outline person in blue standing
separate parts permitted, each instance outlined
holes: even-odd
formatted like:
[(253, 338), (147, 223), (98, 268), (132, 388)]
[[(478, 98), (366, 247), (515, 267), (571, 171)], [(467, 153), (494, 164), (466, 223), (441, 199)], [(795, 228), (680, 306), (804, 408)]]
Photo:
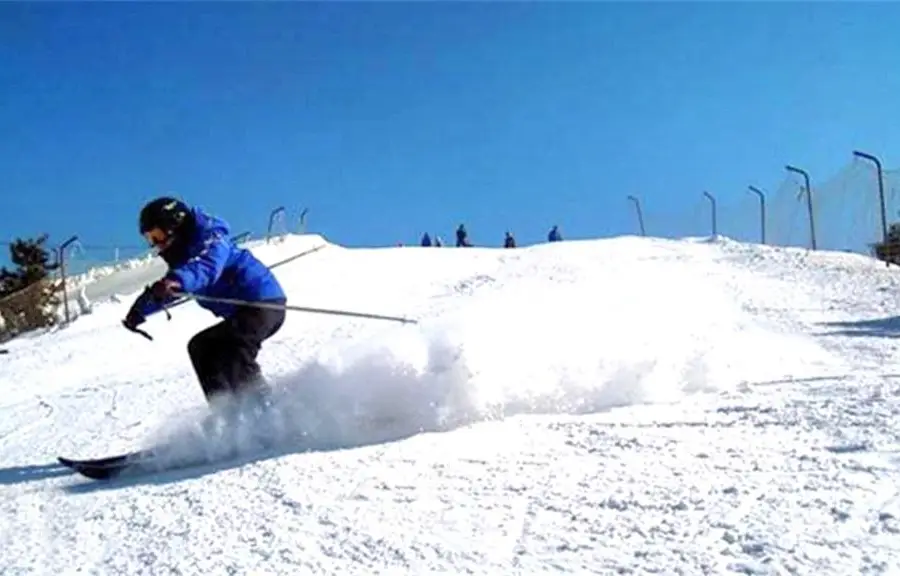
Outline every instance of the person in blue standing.
[(562, 236), (558, 229), (558, 225), (554, 225), (551, 229), (548, 234), (548, 242), (555, 242), (562, 241)]
[(470, 247), (471, 245), (468, 238), (468, 234), (464, 224), (460, 224), (456, 231), (456, 247)]
[[(236, 245), (230, 238), (228, 223), (196, 207), (192, 208), (179, 199), (162, 196), (146, 204), (140, 212), (139, 231), (169, 266), (167, 273), (143, 292), (134, 303), (123, 322), (126, 329), (135, 330), (151, 315), (162, 310), (181, 296), (193, 294), (211, 299), (197, 299), (197, 304), (223, 320), (195, 334), (188, 343), (187, 350), (194, 370), (208, 402), (223, 395), (236, 396), (250, 391), (265, 392), (267, 387), (256, 359), (263, 343), (281, 329), (285, 319), (286, 295), (272, 271), (249, 251)], [(268, 307), (252, 306), (253, 302), (265, 302), (282, 306)], [(248, 304), (223, 303), (215, 298), (243, 301)]]

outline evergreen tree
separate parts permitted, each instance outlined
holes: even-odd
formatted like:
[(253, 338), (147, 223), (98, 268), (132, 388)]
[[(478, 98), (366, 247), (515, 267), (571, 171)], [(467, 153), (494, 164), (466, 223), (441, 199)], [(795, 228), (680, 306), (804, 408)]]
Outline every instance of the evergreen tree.
[(50, 326), (56, 323), (56, 309), (59, 304), (58, 283), (50, 278), (51, 273), (58, 268), (58, 263), (51, 260), (51, 250), (45, 246), (48, 237), (46, 234), (34, 239), (17, 239), (9, 246), (12, 270), (5, 267), (0, 268), (0, 314), (4, 318), (5, 331), (10, 335), (37, 328)]

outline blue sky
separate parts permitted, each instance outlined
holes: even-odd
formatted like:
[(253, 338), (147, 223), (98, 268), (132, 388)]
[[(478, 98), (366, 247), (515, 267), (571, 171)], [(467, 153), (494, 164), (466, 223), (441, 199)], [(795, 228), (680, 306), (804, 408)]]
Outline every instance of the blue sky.
[[(748, 183), (772, 190), (783, 180), (786, 162), (804, 167), (818, 180), (845, 166), (854, 147), (879, 154), (888, 166), (899, 161), (900, 130), (892, 124), (900, 109), (900, 4), (884, 3), (328, 3), (1, 3), (0, 12), (0, 240), (48, 232), (56, 242), (76, 233), (86, 246), (141, 246), (136, 230), (137, 213), (144, 200), (171, 191), (228, 219), (236, 231), (263, 232), (270, 208), (286, 204), (292, 221), (306, 205), (311, 229), (347, 246), (415, 243), (425, 229), (451, 239), (456, 224), (466, 222), (474, 243), (499, 245), (507, 228), (524, 244), (543, 240), (550, 225), (558, 222), (566, 238), (606, 236), (637, 231), (626, 194), (639, 194), (648, 213), (671, 215), (648, 232), (669, 235), (706, 233), (682, 213), (709, 189), (725, 204), (732, 198), (746, 200)], [(89, 249), (87, 257), (105, 258), (105, 252)]]

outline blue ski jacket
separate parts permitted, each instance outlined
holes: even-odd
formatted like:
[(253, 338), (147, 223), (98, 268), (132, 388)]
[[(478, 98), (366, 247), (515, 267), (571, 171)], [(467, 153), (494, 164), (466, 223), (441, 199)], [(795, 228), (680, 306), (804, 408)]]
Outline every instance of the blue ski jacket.
[[(214, 297), (247, 301), (286, 300), (285, 293), (272, 271), (249, 251), (236, 245), (229, 237), (229, 225), (223, 220), (207, 214), (195, 207), (192, 211), (195, 223), (191, 236), (187, 239), (185, 255), (181, 262), (171, 263), (166, 277), (180, 283), (182, 292)], [(198, 305), (219, 317), (227, 318), (235, 313), (235, 305), (201, 300), (196, 300)], [(141, 308), (142, 315), (148, 316), (159, 311), (175, 299), (161, 302), (146, 298)]]

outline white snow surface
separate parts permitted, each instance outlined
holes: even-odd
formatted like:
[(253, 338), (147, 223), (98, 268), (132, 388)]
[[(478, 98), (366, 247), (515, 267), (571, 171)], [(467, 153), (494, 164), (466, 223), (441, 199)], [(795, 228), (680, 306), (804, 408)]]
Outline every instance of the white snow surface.
[[(647, 574), (896, 574), (900, 569), (900, 379), (896, 347), (900, 335), (898, 271), (864, 256), (742, 244), (724, 238), (671, 240), (623, 237), (558, 243), (513, 250), (400, 247), (350, 250), (333, 244), (275, 269), (293, 304), (407, 316), (420, 321), (414, 325), (291, 312), (283, 329), (264, 346), (259, 359), (276, 390), (276, 406), (254, 428), (238, 417), (211, 419), (186, 355), (188, 338), (217, 320), (191, 302), (148, 321), (152, 343), (124, 330), (119, 323), (135, 294), (93, 305), (93, 312), (63, 329), (18, 338), (0, 360), (0, 574), (204, 574)], [(56, 456), (100, 456), (162, 443), (171, 456), (216, 455), (224, 446), (239, 447), (241, 455), (197, 466), (105, 482), (87, 480), (55, 465)], [(271, 264), (324, 239), (306, 236), (252, 248)], [(217, 433), (199, 424), (206, 421), (225, 425)]]

